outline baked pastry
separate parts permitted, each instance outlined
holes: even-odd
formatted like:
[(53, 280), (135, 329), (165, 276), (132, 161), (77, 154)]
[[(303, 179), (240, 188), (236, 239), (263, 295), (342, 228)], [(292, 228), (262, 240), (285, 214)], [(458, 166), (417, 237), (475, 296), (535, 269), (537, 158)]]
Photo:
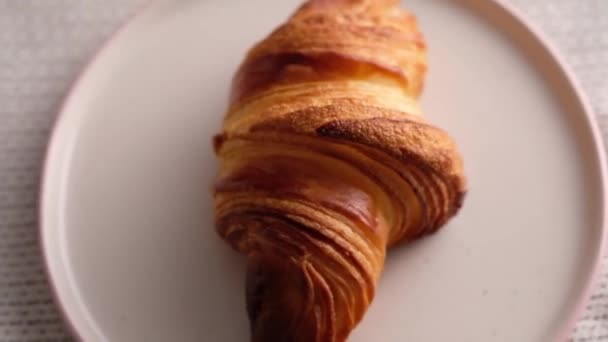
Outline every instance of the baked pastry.
[(302, 5), (292, 17), (249, 51), (234, 79), (231, 100), (222, 131), (214, 140), (214, 147), (221, 164), (217, 181), (214, 187), (216, 226), (221, 237), (247, 257), (246, 299), (253, 341), (343, 342), (362, 318), (373, 298), (377, 282), (382, 272), (388, 248), (433, 233), (446, 223), (461, 207), (466, 189), (461, 158), (452, 139), (442, 130), (424, 120), (418, 101), (427, 68), (426, 46), (414, 17), (400, 8), (397, 0), (311, 0)]

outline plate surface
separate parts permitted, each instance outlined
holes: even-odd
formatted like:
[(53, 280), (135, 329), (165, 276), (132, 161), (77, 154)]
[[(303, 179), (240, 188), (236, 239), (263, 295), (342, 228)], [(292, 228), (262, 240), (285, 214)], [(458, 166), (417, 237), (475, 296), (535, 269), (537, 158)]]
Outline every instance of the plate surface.
[[(83, 340), (91, 342), (248, 341), (248, 327), (244, 306), (244, 260), (220, 241), (214, 232), (209, 187), (217, 168), (209, 139), (220, 127), (232, 74), (248, 48), (283, 20), (297, 7), (297, 0), (215, 1), (165, 1), (154, 2), (113, 39), (88, 69), (65, 104), (49, 149), (42, 194), (42, 240), (51, 280), (67, 318)], [(417, 14), (430, 46), (430, 72), (422, 104), (428, 117), (454, 135), (463, 153), (471, 189), (462, 213), (441, 233), (413, 245), (392, 251), (374, 305), (350, 341), (493, 342), (543, 342), (565, 336), (588, 292), (603, 244), (604, 220), (604, 164), (597, 131), (585, 102), (553, 54), (513, 13), (491, 1), (410, 0), (406, 5)]]

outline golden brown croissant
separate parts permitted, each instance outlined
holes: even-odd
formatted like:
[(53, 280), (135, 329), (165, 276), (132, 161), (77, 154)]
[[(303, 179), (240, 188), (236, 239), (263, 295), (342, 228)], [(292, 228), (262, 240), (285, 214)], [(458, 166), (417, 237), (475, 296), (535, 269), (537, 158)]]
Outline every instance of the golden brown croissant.
[(384, 265), (387, 248), (434, 232), (459, 210), (466, 188), (461, 159), (453, 142), (444, 131), (427, 123), (421, 114), (417, 99), (421, 91), (427, 66), (425, 42), (412, 15), (400, 9), (397, 0), (310, 0), (285, 23), (249, 52), (234, 79), (231, 102), (221, 134), (215, 137), (214, 146), (222, 165), (215, 187), (216, 225), (220, 235), (248, 258), (246, 296), (254, 342), (331, 342), (344, 341), (363, 316), (373, 298), (376, 285)]

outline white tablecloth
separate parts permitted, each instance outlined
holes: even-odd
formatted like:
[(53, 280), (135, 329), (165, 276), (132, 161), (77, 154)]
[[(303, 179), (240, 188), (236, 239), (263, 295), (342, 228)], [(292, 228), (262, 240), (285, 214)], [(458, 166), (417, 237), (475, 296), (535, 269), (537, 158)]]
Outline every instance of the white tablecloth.
[[(0, 0), (0, 341), (72, 341), (51, 298), (41, 262), (36, 213), (41, 164), (50, 129), (63, 97), (86, 62), (113, 31), (147, 0)], [(608, 134), (608, 0), (507, 0), (515, 5), (550, 38), (574, 70), (591, 100), (604, 134)], [(575, 331), (573, 341), (608, 341), (608, 267), (602, 274), (600, 283)]]

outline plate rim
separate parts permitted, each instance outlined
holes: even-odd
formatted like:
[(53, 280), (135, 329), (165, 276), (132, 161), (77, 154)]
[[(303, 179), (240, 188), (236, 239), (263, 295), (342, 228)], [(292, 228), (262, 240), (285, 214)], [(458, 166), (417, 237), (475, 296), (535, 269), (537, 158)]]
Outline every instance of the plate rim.
[[(593, 141), (593, 155), (597, 161), (601, 195), (599, 199), (600, 213), (599, 221), (601, 241), (595, 251), (591, 267), (577, 296), (574, 308), (567, 316), (566, 322), (557, 332), (554, 341), (565, 341), (570, 337), (598, 282), (601, 269), (601, 259), (608, 250), (607, 239), (608, 235), (608, 158), (606, 149), (596, 116), (586, 93), (569, 65), (558, 51), (550, 39), (515, 6), (504, 0), (482, 0), (484, 5), (494, 7), (500, 16), (506, 16), (524, 30), (531, 41), (546, 53), (569, 86), (569, 90), (584, 114), (583, 118)], [(86, 80), (119, 38), (127, 34), (130, 27), (156, 5), (164, 0), (146, 0), (135, 9), (101, 45), (81, 70), (64, 97), (51, 128), (43, 159), (40, 188), (38, 199), (38, 213), (39, 243), (43, 261), (43, 269), (49, 284), (53, 301), (67, 328), (78, 341), (85, 341), (82, 331), (75, 322), (75, 313), (64, 304), (63, 298), (67, 296), (60, 288), (52, 270), (49, 241), (49, 235), (52, 231), (52, 224), (47, 222), (49, 208), (44, 204), (49, 202), (51, 182), (51, 163), (62, 151), (58, 141), (66, 122), (66, 112), (82, 89)], [(476, 4), (481, 0), (473, 0)]]

